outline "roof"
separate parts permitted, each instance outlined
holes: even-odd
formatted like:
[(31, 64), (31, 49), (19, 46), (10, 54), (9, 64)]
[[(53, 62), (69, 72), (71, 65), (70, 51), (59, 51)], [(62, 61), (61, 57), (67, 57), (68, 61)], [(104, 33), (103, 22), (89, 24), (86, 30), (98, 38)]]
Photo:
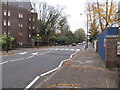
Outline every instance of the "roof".
[[(23, 6), (21, 8), (27, 9), (27, 10), (31, 11), (32, 7), (30, 0), (25, 1), (23, 0), (10, 0), (10, 2), (8, 2), (9, 5), (19, 7), (21, 5)], [(2, 3), (5, 4), (6, 4), (7, 0), (3, 0)]]

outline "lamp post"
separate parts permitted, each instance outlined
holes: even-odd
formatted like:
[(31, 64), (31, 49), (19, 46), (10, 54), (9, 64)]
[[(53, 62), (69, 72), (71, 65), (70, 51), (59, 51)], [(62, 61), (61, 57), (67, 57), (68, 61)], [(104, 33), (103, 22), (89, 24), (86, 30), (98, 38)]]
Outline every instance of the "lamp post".
[[(88, 48), (88, 12), (87, 14), (87, 36), (86, 43), (87, 41), (85, 48), (85, 49)], [(80, 15), (82, 15), (81, 13)]]
[(88, 48), (88, 12), (87, 15), (87, 44), (86, 48)]
[(6, 23), (7, 28), (6, 26), (7, 31), (6, 32), (7, 36), (6, 45), (6, 51), (8, 54), (8, 43), (9, 45), (8, 40), (9, 42), (8, 37), (8, 0), (7, 1), (7, 10), (6, 21), (7, 25)]

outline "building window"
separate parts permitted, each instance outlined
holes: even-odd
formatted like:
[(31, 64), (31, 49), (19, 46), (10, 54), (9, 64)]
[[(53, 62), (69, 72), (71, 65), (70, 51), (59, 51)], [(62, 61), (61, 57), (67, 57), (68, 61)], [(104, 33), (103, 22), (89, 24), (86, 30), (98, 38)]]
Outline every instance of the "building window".
[(7, 4), (6, 0), (4, 3), (5, 4)]
[(7, 33), (10, 35), (10, 32)]
[(22, 33), (18, 33), (19, 37), (21, 34)]
[(21, 4), (19, 4), (19, 7), (23, 7), (23, 5)]
[(31, 18), (29, 16), (29, 21), (31, 21)]
[(31, 29), (31, 26), (29, 26), (29, 29)]
[(35, 18), (33, 18), (33, 21), (35, 21)]
[(33, 29), (35, 29), (35, 26), (33, 26)]
[(5, 9), (4, 11), (4, 16), (6, 16), (7, 15), (7, 11)]
[[(3, 13), (5, 17), (7, 14), (7, 10), (4, 10), (4, 13)], [(8, 11), (8, 16), (10, 16), (10, 11)]]
[(18, 33), (19, 36), (23, 36), (23, 33)]
[(10, 21), (8, 21), (8, 26), (10, 26)]
[(6, 32), (2, 33), (5, 34), (6, 34)]
[(31, 34), (29, 34), (29, 37), (31, 37)]
[[(5, 19), (3, 24), (5, 25), (3, 26), (7, 26), (7, 21)], [(8, 21), (8, 26), (10, 26), (10, 21)]]
[(19, 23), (18, 27), (21, 27), (21, 24)]
[(8, 11), (8, 16), (10, 16), (10, 11)]
[(19, 42), (19, 46), (20, 44), (22, 47), (23, 43), (24, 42)]
[(21, 29), (23, 26), (23, 24), (21, 24)]
[(23, 44), (23, 42), (21, 42), (21, 47)]
[(22, 22), (21, 24), (20, 22), (18, 26), (22, 28), (23, 26)]
[(19, 18), (23, 18), (23, 13), (19, 13)]
[[(4, 4), (7, 4), (7, 3), (8, 2), (3, 0)], [(8, 5), (10, 5), (9, 1), (8, 3)]]
[(5, 19), (3, 24), (4, 24), (5, 27), (7, 24), (6, 20)]

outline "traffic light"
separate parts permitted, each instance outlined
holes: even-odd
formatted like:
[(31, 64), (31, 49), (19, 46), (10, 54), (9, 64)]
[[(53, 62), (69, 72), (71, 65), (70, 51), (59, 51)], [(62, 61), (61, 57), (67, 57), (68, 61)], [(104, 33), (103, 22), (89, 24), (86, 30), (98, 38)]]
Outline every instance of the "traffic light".
[(37, 34), (37, 37), (41, 36), (39, 35), (41, 34)]

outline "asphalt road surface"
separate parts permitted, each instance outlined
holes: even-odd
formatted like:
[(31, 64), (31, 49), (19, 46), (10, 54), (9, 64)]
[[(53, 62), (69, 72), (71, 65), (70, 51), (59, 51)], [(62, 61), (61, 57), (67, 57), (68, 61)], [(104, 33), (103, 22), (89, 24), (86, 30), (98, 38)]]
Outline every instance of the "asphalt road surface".
[(83, 48), (84, 50), (84, 45), (78, 45), (76, 46), (62, 46), (54, 48), (50, 48), (39, 50), (34, 50), (26, 51), (12, 55), (4, 56), (2, 58), (2, 63), (0, 63), (2, 66), (2, 88), (24, 88), (32, 82), (36, 77), (57, 67), (58, 67), (61, 62), (62, 61), (69, 58), (71, 54), (81, 51)]

